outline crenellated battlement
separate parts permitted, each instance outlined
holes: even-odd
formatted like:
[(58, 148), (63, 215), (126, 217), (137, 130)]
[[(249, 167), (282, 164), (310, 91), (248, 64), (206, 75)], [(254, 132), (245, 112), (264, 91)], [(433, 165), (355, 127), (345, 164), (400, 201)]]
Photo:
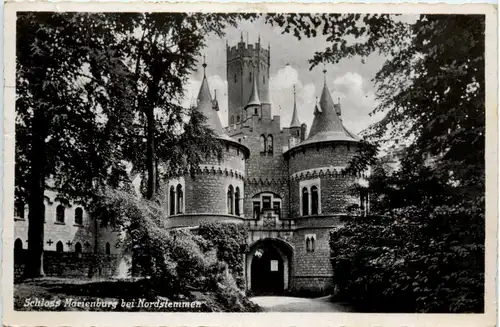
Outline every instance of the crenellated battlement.
[(270, 53), (269, 49), (262, 47), (262, 44), (257, 43), (253, 44), (247, 44), (244, 42), (240, 42), (235, 46), (231, 47), (227, 46), (227, 61), (229, 62), (235, 59), (238, 59), (244, 57), (259, 57), (267, 63), (269, 58)]

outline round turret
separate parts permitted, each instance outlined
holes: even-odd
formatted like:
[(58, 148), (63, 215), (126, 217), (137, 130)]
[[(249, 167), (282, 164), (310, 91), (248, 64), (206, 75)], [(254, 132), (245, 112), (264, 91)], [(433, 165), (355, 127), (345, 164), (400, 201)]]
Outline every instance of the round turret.
[[(196, 110), (200, 111), (207, 119), (206, 123), (214, 132), (218, 140), (222, 143), (223, 151), (222, 158), (209, 157), (203, 161), (195, 172), (181, 172), (167, 181), (165, 201), (169, 217), (169, 228), (184, 227), (197, 227), (201, 221), (241, 222), (243, 218), (243, 209), (245, 162), (249, 155), (249, 149), (227, 135), (224, 131), (217, 112), (218, 108), (217, 99), (212, 99), (205, 73), (198, 96)], [(207, 64), (203, 64), (204, 69)]]

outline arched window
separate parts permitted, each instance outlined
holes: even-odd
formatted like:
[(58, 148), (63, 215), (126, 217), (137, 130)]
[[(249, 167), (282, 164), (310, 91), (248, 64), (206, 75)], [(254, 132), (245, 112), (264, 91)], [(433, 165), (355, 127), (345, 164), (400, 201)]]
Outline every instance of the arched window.
[(315, 241), (314, 237), (311, 237), (311, 252), (314, 252), (315, 250)]
[(236, 123), (239, 123), (240, 121), (240, 117), (238, 114), (236, 118)]
[(83, 209), (80, 207), (79, 207), (75, 209), (75, 212), (74, 223), (78, 225), (82, 225), (83, 223)]
[(238, 75), (234, 74), (234, 81), (236, 84), (237, 80), (237, 76)]
[(62, 205), (58, 205), (56, 209), (56, 222), (60, 223), (64, 223), (65, 217), (65, 207)]
[(311, 248), (311, 241), (309, 237), (307, 237), (306, 240), (306, 252), (310, 252)]
[(267, 150), (269, 154), (272, 154), (273, 152), (273, 137), (272, 135), (268, 135), (267, 140)]
[(183, 212), (183, 194), (182, 185), (179, 184), (177, 187), (177, 212), (178, 214)]
[(265, 75), (263, 75), (263, 84), (265, 84)]
[(266, 145), (267, 141), (266, 143), (266, 137), (263, 135), (261, 135), (260, 138), (260, 151), (261, 153), (265, 153), (266, 151), (267, 143)]
[(228, 214), (232, 214), (234, 213), (233, 206), (234, 190), (232, 185), (230, 185), (228, 189), (227, 196), (227, 202)]
[(254, 115), (258, 115), (258, 110), (256, 107), (254, 110)]
[(23, 244), (22, 240), (18, 238), (18, 239), (15, 240), (14, 245), (14, 255), (18, 255), (22, 253), (23, 248)]
[(303, 216), (307, 216), (309, 213), (309, 209), (308, 211), (309, 205), (309, 195), (308, 191), (306, 187), (304, 187), (302, 191), (302, 214)]
[(252, 72), (250, 72), (249, 75), (249, 80), (251, 83), (252, 79)]
[(235, 215), (240, 216), (240, 192), (239, 187), (236, 187), (235, 198)]
[(111, 247), (110, 248), (110, 243), (108, 242), (106, 242), (105, 249), (105, 253), (106, 255), (110, 255), (110, 251), (111, 253), (110, 249)]
[(58, 241), (56, 245), (56, 251), (59, 252), (59, 253), (64, 251), (63, 243), (60, 241)]
[(82, 246), (80, 242), (77, 242), (75, 245), (75, 253), (81, 253), (82, 251)]
[(23, 201), (16, 201), (15, 206), (15, 216), (19, 218), (24, 219), (25, 217), (25, 205)]
[(234, 123), (234, 116), (231, 116), (230, 119), (230, 124), (233, 125)]
[(174, 215), (175, 213), (175, 191), (174, 186), (172, 186), (170, 187), (169, 196), (169, 209), (170, 215)]
[(316, 186), (312, 186), (311, 189), (311, 215), (317, 215), (319, 210), (319, 206), (318, 187)]

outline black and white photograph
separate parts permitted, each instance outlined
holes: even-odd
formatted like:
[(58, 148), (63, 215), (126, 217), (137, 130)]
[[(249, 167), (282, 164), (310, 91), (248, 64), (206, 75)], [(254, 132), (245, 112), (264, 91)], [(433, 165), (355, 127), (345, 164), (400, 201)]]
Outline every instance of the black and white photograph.
[(270, 313), (467, 314), (469, 319), (494, 315), (496, 261), (497, 187), (497, 58), (486, 55), (496, 28), (496, 10), (486, 5), (477, 9), (445, 12), (380, 10), (299, 10), (263, 11), (241, 10), (177, 9), (148, 10), (143, 7), (112, 11), (86, 10), (26, 10), (11, 8), (12, 80), (6, 75), (6, 92), (12, 92), (12, 102), (5, 102), (5, 155), (4, 220), (4, 284), (10, 285), (9, 302), (15, 315), (49, 312), (247, 313), (257, 316)]

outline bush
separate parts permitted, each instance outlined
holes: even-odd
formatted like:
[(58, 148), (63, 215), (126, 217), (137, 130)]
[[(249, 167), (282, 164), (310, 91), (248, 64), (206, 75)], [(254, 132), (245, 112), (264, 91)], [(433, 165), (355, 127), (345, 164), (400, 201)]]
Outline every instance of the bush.
[(143, 282), (151, 297), (164, 296), (172, 299), (189, 297), (193, 290), (214, 293), (219, 303), (217, 308), (226, 311), (255, 311), (255, 306), (249, 302), (240, 288), (244, 286), (243, 253), (246, 242), (246, 233), (244, 227), (232, 224), (210, 223), (203, 223), (196, 233), (186, 230), (178, 230), (168, 231), (164, 223), (165, 216), (162, 208), (154, 202), (137, 198), (134, 194), (118, 191), (108, 191), (102, 200), (100, 212), (108, 216), (112, 215), (114, 227), (123, 232), (122, 246), (134, 256), (133, 270), (149, 277)]
[(349, 301), (358, 311), (384, 312), (440, 312), (444, 313), (483, 312), (484, 280), (484, 216), (480, 211), (474, 212), (456, 207), (439, 206), (429, 211), (421, 208), (411, 207), (395, 210), (388, 216), (361, 217), (348, 223), (339, 229), (330, 233), (331, 258), (337, 288), (335, 296), (340, 300)]
[(225, 224), (210, 222), (202, 222), (198, 229), (198, 234), (206, 240), (206, 246), (209, 248), (216, 248), (217, 260), (226, 263), (235, 280), (238, 287), (242, 289), (245, 287), (244, 264), (244, 260), (243, 253), (245, 252), (247, 244), (246, 241), (247, 230), (244, 225), (234, 224)]

